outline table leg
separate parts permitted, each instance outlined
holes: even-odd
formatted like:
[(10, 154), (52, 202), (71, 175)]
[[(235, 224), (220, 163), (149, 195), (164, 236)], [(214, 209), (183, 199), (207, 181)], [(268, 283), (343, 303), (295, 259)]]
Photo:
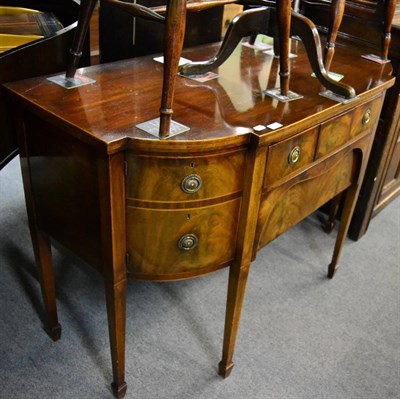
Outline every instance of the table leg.
[(235, 264), (230, 267), (227, 302), (224, 337), (224, 341), (222, 359), (219, 365), (219, 374), (225, 378), (229, 376), (233, 367), (233, 355), (239, 324), (241, 311), (245, 293), (246, 285), (250, 267), (250, 262), (242, 268), (241, 265)]
[(105, 285), (106, 291), (106, 300), (110, 340), (113, 374), (112, 392), (117, 399), (121, 399), (126, 395), (127, 385), (125, 381), (125, 341), (126, 319), (126, 288), (127, 282), (126, 279), (114, 284), (111, 282), (106, 281)]
[(58, 321), (56, 301), (55, 279), (52, 261), (51, 245), (48, 235), (37, 229), (33, 233), (31, 228), (32, 240), (35, 254), (36, 262), (39, 266), (39, 271), (41, 290), (49, 324), (49, 327), (47, 331), (52, 340), (55, 341), (59, 340), (61, 336), (61, 326)]
[(56, 297), (55, 280), (53, 266), (50, 240), (47, 234), (38, 228), (35, 207), (32, 191), (30, 167), (27, 148), (25, 138), (25, 127), (22, 122), (22, 117), (18, 119), (18, 127), (17, 129), (19, 137), (20, 157), (22, 176), (30, 231), (36, 263), (39, 268), (39, 277), (42, 295), (46, 313), (48, 324), (45, 329), (53, 341), (57, 341), (61, 336), (61, 326), (58, 321), (56, 301)]
[(360, 184), (355, 183), (346, 190), (343, 211), (341, 217), (341, 221), (336, 241), (333, 255), (332, 260), (329, 266), (328, 271), (328, 277), (333, 278), (339, 267), (339, 259), (348, 230), (351, 220), (358, 196), (360, 188)]
[(98, 167), (101, 222), (102, 254), (104, 264), (103, 271), (105, 282), (105, 288), (108, 322), (113, 375), (112, 390), (115, 397), (121, 399), (125, 396), (127, 385), (125, 381), (125, 340), (126, 318), (126, 290), (127, 286), (126, 253), (125, 204), (124, 153), (120, 152), (109, 157), (99, 160)]
[(257, 224), (257, 219), (261, 198), (261, 189), (264, 177), (264, 169), (266, 161), (267, 151), (267, 147), (260, 146), (247, 154), (246, 165), (244, 176), (244, 181), (243, 198), (237, 237), (237, 250), (235, 260), (230, 267), (228, 287), (222, 360), (219, 364), (219, 374), (225, 378), (229, 376), (233, 367), (233, 353), (238, 331), (240, 318), (251, 261)]

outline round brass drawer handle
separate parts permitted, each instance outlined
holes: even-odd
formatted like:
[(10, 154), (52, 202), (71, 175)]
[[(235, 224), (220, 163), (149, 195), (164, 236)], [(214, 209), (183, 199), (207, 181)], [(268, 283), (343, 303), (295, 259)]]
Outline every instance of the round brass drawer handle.
[(365, 113), (362, 119), (362, 124), (365, 125), (369, 123), (371, 118), (371, 111), (369, 108)]
[(180, 249), (185, 251), (189, 251), (192, 250), (197, 247), (199, 241), (196, 235), (192, 234), (187, 234), (183, 236), (182, 236), (178, 243), (179, 250)]
[(202, 180), (200, 176), (196, 174), (190, 174), (183, 179), (181, 183), (181, 189), (186, 193), (191, 194), (195, 193), (201, 189), (202, 185)]
[(299, 146), (294, 146), (296, 147), (293, 147), (289, 154), (288, 158), (288, 162), (291, 166), (292, 165), (298, 162), (300, 158), (301, 150)]

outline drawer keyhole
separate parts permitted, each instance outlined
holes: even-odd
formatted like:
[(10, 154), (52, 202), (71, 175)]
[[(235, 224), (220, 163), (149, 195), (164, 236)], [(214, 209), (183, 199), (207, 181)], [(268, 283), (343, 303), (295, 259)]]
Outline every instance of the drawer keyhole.
[(300, 158), (301, 150), (299, 146), (294, 146), (296, 147), (293, 147), (289, 154), (288, 158), (288, 162), (291, 166), (292, 165), (298, 162)]
[(200, 176), (196, 174), (190, 174), (183, 179), (181, 183), (181, 188), (185, 193), (192, 194), (197, 192), (202, 186), (202, 180)]
[(192, 234), (186, 234), (179, 240), (178, 245), (179, 249), (186, 251), (188, 251), (192, 250), (197, 247), (199, 241), (196, 235)]

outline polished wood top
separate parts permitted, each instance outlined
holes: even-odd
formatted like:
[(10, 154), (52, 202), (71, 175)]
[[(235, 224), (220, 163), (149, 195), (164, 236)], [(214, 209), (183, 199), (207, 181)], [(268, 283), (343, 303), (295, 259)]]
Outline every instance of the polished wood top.
[[(290, 89), (303, 95), (303, 99), (285, 103), (279, 102), (264, 95), (262, 91), (276, 86), (279, 81), (278, 68), (279, 60), (258, 51), (239, 45), (229, 59), (217, 70), (219, 78), (202, 83), (181, 76), (177, 80), (173, 119), (190, 127), (190, 131), (164, 140), (160, 140), (136, 128), (137, 124), (158, 117), (162, 83), (162, 64), (154, 61), (151, 56), (128, 60), (81, 69), (80, 73), (96, 80), (96, 83), (73, 89), (67, 90), (43, 78), (38, 78), (7, 84), (8, 90), (29, 102), (29, 108), (55, 115), (49, 119), (59, 125), (67, 126), (71, 134), (104, 148), (111, 153), (127, 147), (133, 148), (145, 140), (147, 148), (171, 150), (202, 142), (202, 148), (208, 149), (223, 137), (227, 146), (231, 143), (246, 142), (250, 136), (270, 142), (299, 130), (299, 122), (304, 129), (340, 112), (339, 107), (343, 112), (364, 100), (367, 91), (368, 96), (392, 85), (391, 64), (381, 65), (360, 58), (361, 52), (353, 48), (338, 47), (330, 70), (344, 75), (343, 82), (353, 86), (359, 98), (347, 104), (336, 103), (317, 94), (323, 89), (317, 79), (311, 77), (311, 68), (300, 41), (292, 41), (291, 51), (299, 56), (291, 59), (291, 72)], [(186, 50), (182, 56), (194, 61), (210, 59), (217, 50), (218, 44)], [(253, 126), (268, 125), (278, 121), (283, 127), (274, 131), (267, 129), (261, 132), (254, 131)]]

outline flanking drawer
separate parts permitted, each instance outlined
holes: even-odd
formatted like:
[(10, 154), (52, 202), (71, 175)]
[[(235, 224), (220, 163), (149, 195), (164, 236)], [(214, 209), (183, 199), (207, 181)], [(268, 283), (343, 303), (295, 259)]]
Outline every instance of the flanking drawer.
[(382, 98), (377, 98), (377, 99), (357, 107), (356, 109), (327, 122), (321, 125), (320, 134), (316, 155), (317, 159), (329, 153), (338, 148), (362, 132), (373, 127), (379, 117)]
[(379, 117), (381, 109), (382, 98), (380, 97), (376, 99), (359, 107), (354, 111), (352, 129), (352, 137), (353, 137), (365, 130), (374, 127), (375, 124)]
[(127, 251), (129, 255), (128, 270), (135, 278), (162, 280), (177, 279), (204, 274), (224, 266), (234, 258), (236, 244), (237, 226), (241, 201), (240, 198), (210, 206), (180, 210), (173, 210), (127, 207)]
[(315, 149), (318, 137), (318, 127), (315, 127), (289, 139), (274, 145), (271, 145), (268, 150), (267, 162), (265, 175), (264, 186), (272, 183), (282, 178), (296, 170), (306, 165), (314, 160)]
[(128, 198), (141, 200), (166, 202), (187, 201), (220, 197), (241, 191), (243, 186), (243, 179), (245, 152), (241, 150), (222, 154), (197, 157), (175, 157), (139, 156), (132, 154), (127, 154), (127, 177), (126, 190)]
[(343, 145), (350, 140), (351, 136), (351, 129), (353, 116), (352, 111), (341, 116), (329, 121), (322, 124), (320, 129), (320, 133), (316, 155), (317, 159), (321, 157), (328, 154), (337, 148)]

